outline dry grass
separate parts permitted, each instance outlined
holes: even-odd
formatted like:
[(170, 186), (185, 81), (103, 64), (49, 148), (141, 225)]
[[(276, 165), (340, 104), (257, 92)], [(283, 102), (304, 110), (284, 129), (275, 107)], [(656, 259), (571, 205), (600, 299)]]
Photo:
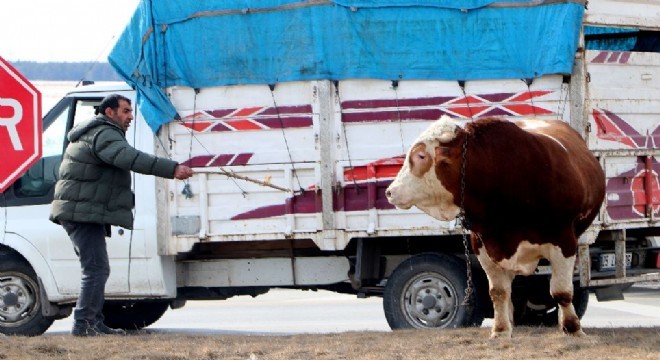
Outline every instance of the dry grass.
[(516, 327), (512, 339), (488, 340), (489, 329), (477, 328), (450, 330), (411, 330), (391, 332), (349, 332), (337, 334), (277, 336), (210, 335), (170, 334), (135, 334), (127, 336), (112, 336), (97, 338), (75, 338), (71, 336), (13, 337), (0, 337), (0, 359), (67, 359), (132, 360), (239, 359), (243, 360), (344, 359), (376, 360), (431, 359), (555, 359), (559, 358), (600, 360), (611, 359), (660, 359), (660, 328), (585, 329), (589, 337), (577, 338), (563, 335), (555, 328)]

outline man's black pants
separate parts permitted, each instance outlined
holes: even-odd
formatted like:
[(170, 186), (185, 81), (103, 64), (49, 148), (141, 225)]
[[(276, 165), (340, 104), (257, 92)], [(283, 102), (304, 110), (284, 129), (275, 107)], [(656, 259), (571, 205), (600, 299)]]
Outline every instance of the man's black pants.
[(81, 282), (81, 291), (74, 312), (74, 320), (79, 321), (85, 320), (92, 324), (99, 322), (103, 323), (104, 318), (102, 314), (105, 286), (110, 273), (110, 268), (105, 239), (106, 232), (103, 224), (61, 221), (62, 226), (67, 232), (72, 241), (77, 254), (80, 260), (82, 273)]

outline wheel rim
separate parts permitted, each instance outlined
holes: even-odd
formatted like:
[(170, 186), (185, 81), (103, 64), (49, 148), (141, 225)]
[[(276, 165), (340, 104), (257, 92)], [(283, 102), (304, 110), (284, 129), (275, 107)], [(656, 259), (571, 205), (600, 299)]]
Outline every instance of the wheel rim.
[(440, 328), (448, 326), (457, 314), (459, 302), (456, 289), (446, 278), (437, 273), (429, 272), (419, 274), (412, 278), (405, 284), (401, 300), (401, 308), (402, 312), (410, 324), (417, 328)]
[(0, 274), (0, 324), (4, 327), (17, 327), (31, 320), (39, 310), (39, 299), (37, 293), (38, 286), (32, 279), (21, 273), (8, 272)]

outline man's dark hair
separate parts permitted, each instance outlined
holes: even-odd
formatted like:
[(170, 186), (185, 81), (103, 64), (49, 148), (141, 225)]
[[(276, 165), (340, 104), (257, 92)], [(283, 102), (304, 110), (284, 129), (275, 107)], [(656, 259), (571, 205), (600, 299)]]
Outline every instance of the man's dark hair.
[(101, 102), (98, 108), (98, 114), (105, 114), (105, 109), (110, 108), (116, 111), (118, 109), (120, 100), (127, 101), (130, 106), (131, 100), (122, 95), (116, 94), (112, 94), (105, 97)]

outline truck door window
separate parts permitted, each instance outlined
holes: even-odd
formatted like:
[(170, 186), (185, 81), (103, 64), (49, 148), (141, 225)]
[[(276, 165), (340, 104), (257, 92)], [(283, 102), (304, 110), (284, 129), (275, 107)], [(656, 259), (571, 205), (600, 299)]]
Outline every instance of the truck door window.
[(76, 100), (74, 118), (73, 125), (90, 119), (96, 115), (97, 108), (100, 103), (101, 99), (85, 99), (83, 100)]
[(44, 131), (42, 137), (42, 156), (46, 157), (62, 155), (67, 125), (70, 112), (70, 108), (68, 106), (60, 113), (57, 116)]
[(49, 113), (45, 120), (49, 123), (44, 123), (45, 130), (42, 135), (42, 158), (36, 163), (14, 184), (15, 190), (14, 194), (17, 198), (36, 197), (42, 197), (48, 194), (53, 187), (57, 179), (59, 167), (61, 162), (68, 122), (71, 111), (70, 106), (55, 108)]
[(36, 163), (6, 191), (6, 206), (49, 204), (52, 200), (54, 186), (58, 178), (59, 169), (64, 149), (67, 144), (66, 135), (73, 125), (92, 118), (101, 99), (79, 99), (65, 98), (52, 109), (44, 118), (44, 131), (42, 135), (42, 158)]

